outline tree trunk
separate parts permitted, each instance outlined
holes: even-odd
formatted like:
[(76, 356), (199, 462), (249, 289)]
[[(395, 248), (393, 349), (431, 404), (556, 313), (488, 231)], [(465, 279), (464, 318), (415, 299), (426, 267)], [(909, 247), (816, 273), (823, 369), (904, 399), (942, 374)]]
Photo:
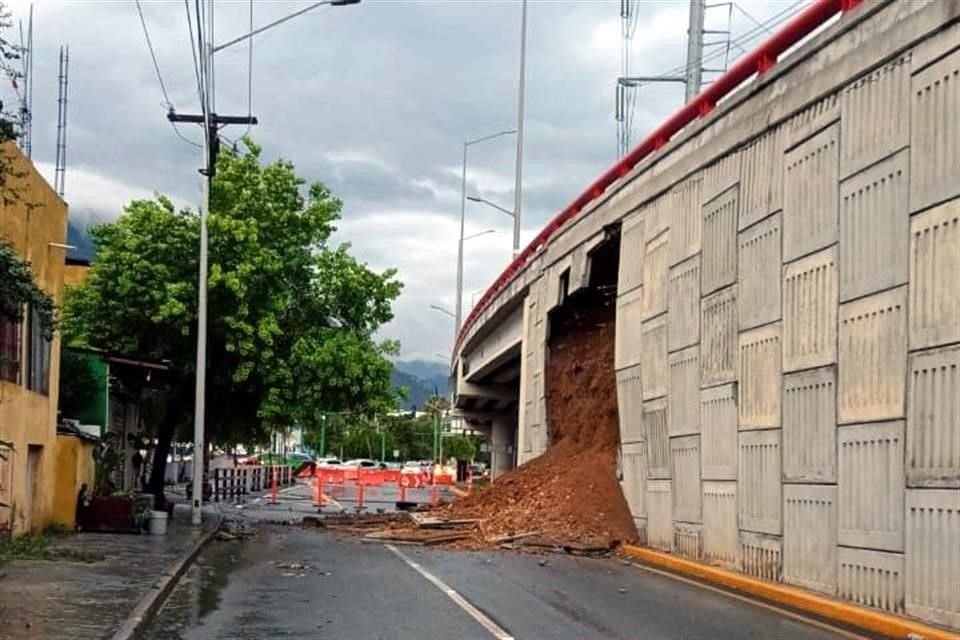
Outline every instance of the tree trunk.
[(167, 407), (157, 429), (157, 444), (154, 451), (154, 457), (147, 491), (155, 496), (155, 508), (159, 510), (166, 510), (165, 485), (165, 473), (167, 460), (175, 433), (178, 420), (181, 416), (184, 408), (188, 403), (191, 385), (186, 381), (178, 384), (168, 400)]

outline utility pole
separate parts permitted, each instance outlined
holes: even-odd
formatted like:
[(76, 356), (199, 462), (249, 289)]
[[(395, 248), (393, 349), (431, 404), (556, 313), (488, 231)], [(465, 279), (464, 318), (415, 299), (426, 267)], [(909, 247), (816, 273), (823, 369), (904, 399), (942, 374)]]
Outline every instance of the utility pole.
[(686, 72), (686, 82), (685, 103), (693, 99), (700, 91), (702, 79), (702, 64), (704, 40), (704, 24), (705, 0), (690, 0), (687, 59)]
[[(214, 175), (219, 146), (218, 127), (229, 124), (257, 125), (257, 119), (251, 116), (220, 116), (211, 112), (211, 80), (213, 73), (213, 34), (211, 28), (206, 28), (200, 47), (199, 61), (201, 80), (201, 115), (181, 115), (172, 111), (168, 113), (168, 120), (173, 123), (191, 123), (203, 125), (203, 167), (199, 171), (202, 176), (202, 204), (199, 211), (200, 233), (198, 291), (197, 347), (196, 360), (193, 479), (192, 494), (192, 524), (201, 525), (204, 475), (205, 399), (205, 386), (207, 355), (207, 339), (208, 219), (211, 181)], [(208, 0), (208, 15), (212, 21), (214, 6), (213, 0)]]

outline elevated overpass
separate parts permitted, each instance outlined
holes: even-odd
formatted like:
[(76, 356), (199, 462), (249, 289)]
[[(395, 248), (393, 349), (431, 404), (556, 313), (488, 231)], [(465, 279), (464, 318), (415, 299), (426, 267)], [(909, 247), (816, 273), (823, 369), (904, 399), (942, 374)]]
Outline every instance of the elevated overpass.
[(551, 315), (562, 306), (611, 298), (616, 326), (615, 374), (620, 421), (623, 488), (642, 539), (650, 546), (945, 626), (960, 626), (960, 283), (960, 2), (817, 0), (674, 115), (553, 219), (483, 295), (460, 330), (455, 351), (456, 405), (471, 422), (491, 431), (496, 473), (538, 456), (549, 446), (548, 393)]

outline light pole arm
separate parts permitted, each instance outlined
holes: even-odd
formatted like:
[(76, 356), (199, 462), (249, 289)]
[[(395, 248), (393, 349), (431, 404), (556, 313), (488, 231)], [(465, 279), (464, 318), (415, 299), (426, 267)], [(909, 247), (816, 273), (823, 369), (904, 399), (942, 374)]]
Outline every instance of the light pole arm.
[(256, 29), (248, 33), (216, 46), (212, 48), (211, 53), (216, 53), (226, 48), (249, 39), (265, 31), (322, 6), (328, 5), (335, 6), (343, 6), (353, 4), (358, 4), (361, 0), (324, 0), (315, 3)]
[(487, 205), (511, 217), (515, 217), (515, 213), (503, 207), (483, 198), (475, 196), (468, 196), (467, 199), (471, 201)]

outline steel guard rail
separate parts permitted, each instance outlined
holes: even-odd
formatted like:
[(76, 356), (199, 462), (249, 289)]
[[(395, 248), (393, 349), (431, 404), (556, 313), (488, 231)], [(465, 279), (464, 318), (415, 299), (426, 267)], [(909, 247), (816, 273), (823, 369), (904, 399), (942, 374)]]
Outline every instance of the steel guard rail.
[(780, 55), (840, 12), (845, 13), (860, 4), (863, 0), (815, 0), (812, 4), (791, 19), (755, 49), (738, 60), (724, 73), (693, 99), (678, 110), (629, 153), (600, 176), (569, 205), (550, 221), (532, 241), (523, 249), (486, 291), (468, 315), (458, 332), (454, 353), (454, 361), (465, 335), (499, 292), (505, 288), (541, 247), (545, 246), (555, 233), (576, 216), (591, 202), (602, 195), (609, 186), (629, 173), (638, 163), (667, 144), (671, 138), (692, 122), (710, 113), (719, 101), (756, 74), (762, 74), (772, 69)]

